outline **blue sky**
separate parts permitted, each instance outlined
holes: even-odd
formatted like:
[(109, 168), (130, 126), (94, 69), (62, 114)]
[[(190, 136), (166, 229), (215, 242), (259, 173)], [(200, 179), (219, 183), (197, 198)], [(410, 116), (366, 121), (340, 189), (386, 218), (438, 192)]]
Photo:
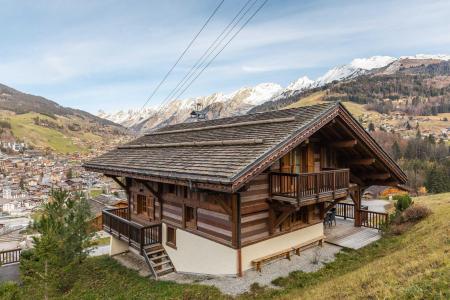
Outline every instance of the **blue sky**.
[[(101, 109), (108, 111), (141, 107), (151, 92), (216, 6), (220, 0), (200, 1), (189, 0), (179, 1), (11, 1), (0, 0), (0, 82), (20, 90), (51, 99), (63, 105), (83, 109), (94, 113)], [(349, 63), (353, 58), (380, 55), (400, 56), (404, 55), (450, 53), (450, 1), (299, 1), (285, 1), (269, 0), (266, 6), (221, 54), (182, 97), (205, 95), (218, 91), (230, 92), (244, 86), (249, 86), (264, 82), (274, 82), (285, 86), (302, 75), (315, 79), (333, 66)], [(245, 1), (225, 0), (224, 4), (189, 52), (149, 104), (156, 107), (243, 5)]]

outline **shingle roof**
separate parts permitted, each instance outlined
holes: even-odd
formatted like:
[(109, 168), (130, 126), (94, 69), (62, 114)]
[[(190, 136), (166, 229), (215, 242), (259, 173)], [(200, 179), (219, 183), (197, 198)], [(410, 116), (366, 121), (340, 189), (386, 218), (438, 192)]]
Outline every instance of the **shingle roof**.
[(336, 107), (335, 102), (316, 105), (299, 108), (273, 111), (192, 123), (183, 123), (165, 127), (153, 133), (146, 135), (86, 163), (85, 167), (90, 168), (127, 171), (138, 171), (143, 174), (184, 179), (221, 183), (228, 183), (250, 164), (302, 128), (307, 128), (309, 124), (321, 115)]
[(281, 149), (297, 141), (300, 136), (307, 137), (313, 134), (316, 127), (340, 113), (347, 115), (358, 128), (358, 130), (371, 145), (377, 154), (402, 182), (407, 178), (396, 164), (352, 117), (344, 107), (338, 102), (328, 102), (320, 104), (298, 108), (250, 114), (246, 115), (191, 123), (183, 123), (164, 127), (154, 132), (141, 137), (127, 144), (91, 160), (84, 165), (87, 169), (107, 173), (118, 172), (143, 176), (153, 176), (188, 181), (238, 186), (247, 180), (250, 173), (258, 172), (258, 165), (263, 161), (274, 159)]

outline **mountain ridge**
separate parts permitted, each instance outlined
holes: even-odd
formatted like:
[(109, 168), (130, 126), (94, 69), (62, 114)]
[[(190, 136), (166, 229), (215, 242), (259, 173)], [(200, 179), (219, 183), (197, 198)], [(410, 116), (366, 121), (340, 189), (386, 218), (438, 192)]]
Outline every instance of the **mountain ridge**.
[(291, 97), (295, 97), (303, 92), (307, 93), (337, 81), (349, 80), (356, 77), (369, 74), (374, 70), (382, 69), (394, 64), (392, 70), (385, 70), (386, 74), (399, 71), (402, 61), (422, 62), (426, 60), (441, 61), (450, 61), (450, 55), (438, 54), (439, 55), (419, 54), (411, 56), (402, 56), (398, 58), (387, 56), (374, 56), (367, 58), (355, 58), (349, 64), (333, 67), (314, 81), (306, 76), (301, 76), (284, 88), (276, 83), (262, 83), (252, 87), (243, 87), (228, 94), (218, 92), (211, 95), (172, 100), (160, 109), (150, 108), (143, 110), (136, 110), (120, 111), (116, 113), (99, 113), (98, 116), (116, 122), (141, 133), (159, 128), (166, 125), (181, 122), (190, 121), (190, 114), (196, 104), (200, 105), (207, 118), (216, 118), (244, 114), (268, 102), (274, 102)]

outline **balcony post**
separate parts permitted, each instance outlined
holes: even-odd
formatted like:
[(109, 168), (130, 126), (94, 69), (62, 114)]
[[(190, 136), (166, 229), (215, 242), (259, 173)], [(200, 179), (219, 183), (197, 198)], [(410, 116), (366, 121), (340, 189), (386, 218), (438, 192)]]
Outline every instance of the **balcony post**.
[(336, 171), (333, 171), (333, 192), (336, 191)]
[(319, 173), (315, 173), (314, 175), (315, 187), (315, 193), (318, 197), (319, 192), (318, 179)]
[(143, 254), (144, 244), (144, 229), (142, 228), (139, 229), (140, 239), (140, 250), (141, 254)]
[(273, 174), (271, 173), (269, 173), (268, 177), (269, 175), (269, 197), (272, 197), (272, 180)]

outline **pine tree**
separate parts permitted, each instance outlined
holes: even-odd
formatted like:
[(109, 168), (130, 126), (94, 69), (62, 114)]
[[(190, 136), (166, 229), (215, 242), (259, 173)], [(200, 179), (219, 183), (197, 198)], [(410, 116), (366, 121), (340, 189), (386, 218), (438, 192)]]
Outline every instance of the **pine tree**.
[(409, 122), (410, 121), (407, 121), (405, 127), (407, 130), (411, 130), (412, 128)]
[(375, 127), (373, 123), (371, 121), (368, 126), (369, 133), (370, 132), (371, 132), (375, 131)]
[(441, 193), (450, 191), (450, 179), (448, 175), (443, 168), (439, 168), (435, 166), (430, 170), (427, 173), (426, 177), (425, 186), (430, 193)]
[(394, 141), (394, 142), (392, 146), (392, 152), (394, 160), (396, 160), (396, 161), (402, 157), (402, 155), (400, 147), (397, 141)]
[(34, 222), (33, 227), (40, 235), (33, 238), (34, 242), (34, 248), (28, 251), (23, 252), (20, 268), (21, 270), (21, 277), (25, 284), (33, 285), (42, 293), (41, 297), (34, 295), (37, 298), (46, 298), (63, 293), (70, 289), (71, 285), (79, 274), (77, 272), (77, 268), (87, 256), (87, 248), (93, 235), (90, 222), (91, 214), (87, 201), (79, 195), (72, 196), (66, 191), (58, 190), (51, 193), (51, 200), (45, 204), (40, 218)]

